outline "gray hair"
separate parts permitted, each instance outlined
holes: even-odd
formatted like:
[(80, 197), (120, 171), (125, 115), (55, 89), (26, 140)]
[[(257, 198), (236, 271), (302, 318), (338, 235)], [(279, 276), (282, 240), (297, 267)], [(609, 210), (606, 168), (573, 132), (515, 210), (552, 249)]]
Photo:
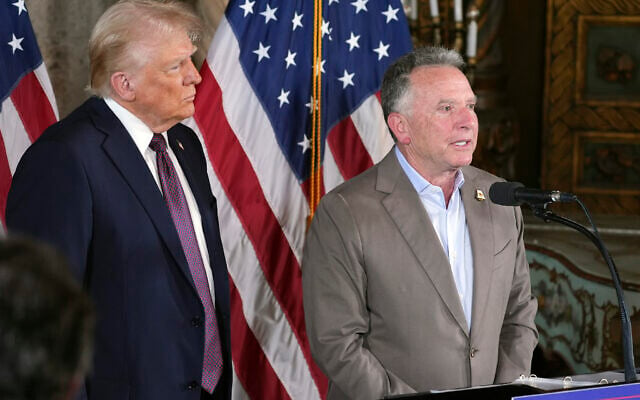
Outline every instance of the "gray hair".
[(88, 90), (93, 94), (103, 97), (111, 95), (110, 78), (113, 73), (128, 68), (141, 67), (148, 59), (148, 52), (140, 51), (140, 44), (147, 38), (159, 34), (174, 33), (181, 30), (185, 30), (193, 42), (197, 41), (203, 29), (202, 21), (185, 3), (173, 0), (121, 0), (106, 10), (98, 20), (92, 32), (89, 42), (89, 49), (91, 76)]
[(389, 114), (393, 112), (398, 112), (405, 109), (410, 87), (409, 76), (414, 69), (424, 66), (450, 66), (462, 70), (465, 64), (463, 58), (457, 51), (440, 47), (427, 46), (417, 48), (397, 59), (387, 70), (384, 75), (381, 87), (381, 100), (385, 121), (387, 120)]

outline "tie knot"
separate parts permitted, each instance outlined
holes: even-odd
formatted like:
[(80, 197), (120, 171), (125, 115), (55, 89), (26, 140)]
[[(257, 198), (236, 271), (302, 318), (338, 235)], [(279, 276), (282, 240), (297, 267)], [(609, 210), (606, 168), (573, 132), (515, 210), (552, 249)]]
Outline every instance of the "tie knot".
[(149, 146), (150, 148), (156, 152), (162, 152), (166, 151), (167, 145), (165, 140), (162, 134), (154, 134)]

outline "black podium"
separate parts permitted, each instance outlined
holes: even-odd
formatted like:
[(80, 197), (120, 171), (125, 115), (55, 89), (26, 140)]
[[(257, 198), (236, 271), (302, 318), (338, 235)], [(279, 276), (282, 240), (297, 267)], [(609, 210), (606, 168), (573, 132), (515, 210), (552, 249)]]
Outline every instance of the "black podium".
[(534, 394), (544, 393), (544, 390), (534, 387), (526, 385), (513, 383), (511, 384), (485, 386), (481, 386), (463, 389), (439, 392), (428, 392), (385, 397), (385, 399), (428, 400), (476, 399), (507, 400), (511, 400), (513, 397)]
[[(550, 378), (524, 377), (510, 384), (481, 386), (454, 390), (438, 391), (391, 396), (384, 397), (387, 399), (432, 400), (473, 399), (510, 400), (515, 397), (542, 394), (546, 394), (545, 399), (580, 399), (584, 398), (593, 399), (609, 399), (615, 397), (609, 392), (615, 392), (616, 398), (622, 398), (620, 394), (633, 396), (623, 398), (640, 398), (640, 382), (624, 384), (624, 373), (620, 371), (608, 371), (608, 372), (580, 375), (562, 378)], [(553, 393), (557, 396), (548, 395)], [(603, 391), (602, 395), (597, 394)]]

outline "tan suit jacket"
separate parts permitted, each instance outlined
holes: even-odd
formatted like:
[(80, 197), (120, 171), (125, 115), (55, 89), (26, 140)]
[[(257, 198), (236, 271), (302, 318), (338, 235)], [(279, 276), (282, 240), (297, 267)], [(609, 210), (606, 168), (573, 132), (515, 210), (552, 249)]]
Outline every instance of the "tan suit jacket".
[[(520, 208), (497, 206), (488, 199), (489, 186), (499, 178), (472, 167), (463, 168), (465, 182), (461, 190), (472, 247), (474, 268), (472, 326), (469, 330), (457, 292), (449, 262), (417, 193), (391, 151), (380, 163), (324, 196), (317, 210), (306, 241), (302, 266), (305, 316), (313, 358), (330, 379), (328, 399), (374, 399), (393, 394), (509, 382), (529, 372), (533, 350), (537, 342), (537, 332), (534, 322), (537, 304), (530, 291), (529, 269), (525, 256)], [(483, 201), (476, 200), (476, 190), (481, 190), (487, 198)]]

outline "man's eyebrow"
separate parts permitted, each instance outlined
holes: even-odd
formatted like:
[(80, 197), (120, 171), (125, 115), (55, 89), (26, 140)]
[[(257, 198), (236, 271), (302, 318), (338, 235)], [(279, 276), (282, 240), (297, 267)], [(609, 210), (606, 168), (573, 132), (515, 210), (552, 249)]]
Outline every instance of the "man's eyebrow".
[[(455, 103), (456, 101), (455, 99), (449, 98), (442, 98), (437, 104)], [(476, 103), (478, 98), (477, 95), (473, 95), (475, 96), (466, 99), (465, 101), (466, 103), (471, 102)]]

